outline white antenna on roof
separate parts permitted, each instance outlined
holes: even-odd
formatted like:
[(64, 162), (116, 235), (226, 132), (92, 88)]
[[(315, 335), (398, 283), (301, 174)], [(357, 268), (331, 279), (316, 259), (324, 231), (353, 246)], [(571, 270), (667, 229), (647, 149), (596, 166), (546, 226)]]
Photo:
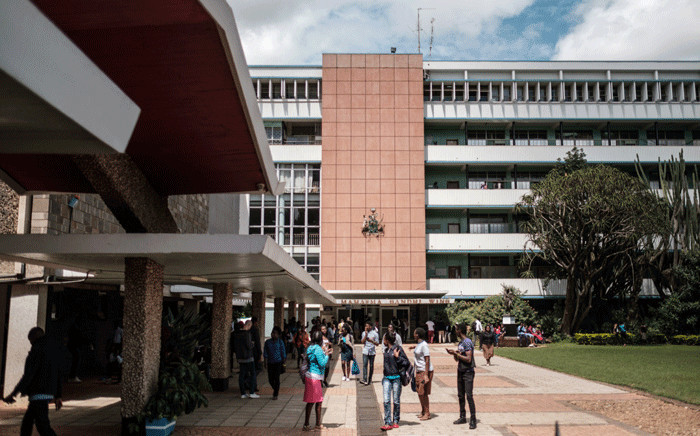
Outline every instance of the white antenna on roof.
[(421, 53), (421, 30), (422, 30), (420, 26), (420, 11), (423, 10), (433, 10), (436, 8), (418, 8), (417, 11), (417, 26), (416, 28), (418, 40), (418, 53)]
[(429, 55), (428, 57), (430, 58), (432, 54), (433, 43), (434, 39), (434, 24), (435, 18), (432, 18), (431, 21), (431, 29), (430, 40)]

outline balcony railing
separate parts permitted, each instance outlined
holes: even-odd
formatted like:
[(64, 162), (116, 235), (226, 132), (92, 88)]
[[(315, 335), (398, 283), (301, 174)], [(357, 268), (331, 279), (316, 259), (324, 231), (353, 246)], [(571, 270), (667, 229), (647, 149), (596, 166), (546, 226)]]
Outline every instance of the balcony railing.
[[(320, 246), (320, 234), (310, 234), (306, 235), (302, 234), (298, 234), (290, 235), (288, 232), (282, 235), (278, 235), (278, 244), (279, 242), (279, 236), (283, 236), (281, 244), (287, 246), (291, 245), (296, 246)], [(308, 237), (308, 244), (306, 239), (305, 237)], [(291, 240), (293, 243), (289, 244)]]
[(469, 232), (473, 234), (493, 234), (512, 233), (516, 233), (516, 227), (514, 223), (470, 223), (469, 228)]

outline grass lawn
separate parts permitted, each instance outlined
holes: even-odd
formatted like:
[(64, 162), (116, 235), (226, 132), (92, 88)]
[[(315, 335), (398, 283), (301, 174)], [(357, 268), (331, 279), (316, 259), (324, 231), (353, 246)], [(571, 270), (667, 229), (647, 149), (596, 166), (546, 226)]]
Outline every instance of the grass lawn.
[(586, 378), (629, 387), (694, 404), (700, 404), (700, 347), (680, 345), (634, 346), (591, 346), (569, 343), (558, 343), (536, 348), (497, 348), (496, 355)]

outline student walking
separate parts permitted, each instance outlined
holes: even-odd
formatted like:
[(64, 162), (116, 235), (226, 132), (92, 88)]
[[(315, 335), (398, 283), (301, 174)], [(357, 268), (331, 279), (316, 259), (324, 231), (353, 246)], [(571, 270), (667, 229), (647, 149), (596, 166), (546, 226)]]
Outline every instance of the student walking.
[(476, 415), (475, 406), (473, 398), (473, 388), (475, 361), (474, 360), (474, 346), (472, 342), (466, 335), (467, 327), (463, 324), (457, 324), (455, 327), (456, 334), (460, 342), (457, 350), (447, 349), (448, 354), (452, 355), (458, 364), (457, 380), (458, 386), (458, 394), (460, 410), (460, 418), (453, 423), (456, 424), (464, 424), (467, 422), (466, 418), (465, 397), (466, 395), (466, 401), (469, 405), (470, 414), (469, 429), (476, 429)]
[(274, 326), (271, 334), (271, 338), (265, 341), (263, 350), (264, 364), (268, 372), (268, 379), (270, 384), (273, 389), (273, 400), (277, 400), (278, 398), (280, 386), (280, 374), (281, 376), (283, 366), (287, 356), (284, 342), (281, 338), (281, 330), (279, 326)]
[(302, 356), (304, 353), (310, 342), (310, 337), (306, 330), (306, 326), (302, 325), (298, 330), (295, 336), (294, 341), (297, 351), (297, 367), (299, 367)]
[[(400, 398), (402, 389), (401, 378), (401, 371), (405, 371), (409, 364), (408, 359), (404, 351), (400, 346), (396, 345), (396, 335), (392, 332), (387, 332), (384, 336), (384, 376), (382, 381), (384, 406), (384, 424), (381, 428), (382, 431), (387, 431), (393, 428), (399, 428), (400, 412)], [(392, 399), (393, 401), (393, 418), (392, 415)]]
[(427, 327), (427, 334), (428, 342), (432, 344), (434, 340), (435, 328), (435, 323), (430, 319), (425, 323)]
[(251, 334), (252, 322), (248, 319), (243, 327), (238, 329), (234, 334), (234, 347), (240, 370), (239, 375), (239, 387), (241, 394), (241, 398), (261, 398), (255, 393), (257, 386), (256, 374), (254, 356), (254, 346)]
[(305, 419), (303, 431), (311, 431), (310, 422), (311, 411), (315, 408), (316, 418), (316, 424), (313, 430), (325, 430), (326, 428), (321, 424), (322, 416), (321, 412), (323, 399), (323, 388), (321, 383), (323, 379), (325, 368), (328, 363), (328, 348), (324, 349), (322, 346), (323, 342), (323, 334), (319, 331), (315, 331), (312, 336), (311, 340), (311, 344), (306, 351), (309, 363), (309, 368), (305, 378), (305, 387), (303, 400), (306, 404), (305, 415)]
[(333, 356), (333, 346), (331, 341), (329, 338), (330, 334), (325, 324), (322, 324), (320, 330), (323, 335), (323, 340), (322, 347), (328, 351), (328, 363), (325, 368), (324, 377), (322, 383), (324, 387), (330, 387), (327, 381), (329, 374), (330, 362)]
[(414, 350), (414, 359), (415, 375), (416, 391), (418, 395), (421, 406), (421, 412), (418, 416), (420, 420), (430, 420), (430, 412), (429, 397), (431, 390), (434, 368), (430, 356), (430, 349), (426, 341), (426, 331), (422, 328), (417, 328), (414, 332), (414, 338), (418, 344), (409, 348)]
[(10, 394), (2, 400), (10, 405), (15, 402), (14, 398), (17, 394), (28, 395), (29, 404), (22, 421), (20, 432), (20, 436), (31, 436), (35, 424), (40, 435), (56, 435), (50, 424), (48, 410), (48, 403), (54, 401), (56, 410), (60, 410), (62, 406), (61, 363), (61, 354), (57, 344), (50, 341), (40, 327), (34, 327), (29, 331), (28, 338), (31, 344), (31, 348), (26, 359), (23, 376)]
[(379, 345), (379, 336), (373, 327), (371, 322), (369, 321), (365, 323), (365, 329), (362, 335), (361, 341), (363, 345), (363, 375), (360, 383), (367, 385), (371, 384), (374, 368), (374, 363), (376, 355), (376, 346)]
[(490, 361), (494, 354), (494, 347), (496, 340), (495, 333), (491, 330), (491, 325), (487, 324), (480, 336), (480, 343), (487, 366), (491, 366)]
[(351, 324), (345, 323), (343, 327), (343, 331), (341, 341), (341, 362), (343, 374), (342, 381), (350, 381), (352, 363), (354, 356), (354, 344)]

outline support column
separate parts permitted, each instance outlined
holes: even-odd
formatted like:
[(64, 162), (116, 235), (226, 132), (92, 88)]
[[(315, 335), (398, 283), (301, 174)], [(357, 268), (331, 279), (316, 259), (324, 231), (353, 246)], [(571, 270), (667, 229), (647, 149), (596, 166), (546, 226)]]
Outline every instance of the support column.
[(148, 258), (136, 257), (125, 259), (125, 279), (123, 332), (123, 375), (121, 393), (122, 434), (129, 434), (129, 424), (136, 421), (136, 416), (142, 412), (149, 398), (157, 388), (160, 358), (161, 340), (161, 327), (163, 288), (163, 266)]
[(264, 341), (265, 331), (265, 311), (266, 295), (265, 291), (261, 291), (257, 292), (252, 292), (252, 316), (258, 319), (257, 326), (259, 331), (261, 343)]
[[(19, 381), (24, 371), (24, 364), (31, 345), (27, 338), (30, 329), (38, 326), (45, 329), (48, 286), (44, 285), (10, 285), (7, 293), (0, 299), (4, 304), (1, 310), (3, 323), (7, 317), (7, 343), (5, 347), (5, 367), (3, 397), (9, 394)], [(7, 292), (6, 286), (0, 286), (0, 291)], [(9, 310), (4, 314), (6, 308)], [(9, 298), (9, 305), (6, 299)]]
[(284, 326), (284, 302), (285, 302), (284, 298), (276, 297), (274, 300), (274, 309), (273, 326), (277, 326), (282, 330)]
[(289, 322), (293, 318), (297, 319), (296, 318), (296, 301), (289, 301), (288, 304), (288, 313), (287, 318)]
[(306, 307), (305, 303), (299, 303), (298, 308), (298, 320), (300, 324), (302, 326), (306, 324)]
[(230, 341), (232, 318), (232, 305), (233, 289), (231, 284), (225, 283), (215, 283), (213, 289), (212, 319), (211, 330), (211, 386), (214, 391), (227, 391), (229, 384), (230, 366)]

